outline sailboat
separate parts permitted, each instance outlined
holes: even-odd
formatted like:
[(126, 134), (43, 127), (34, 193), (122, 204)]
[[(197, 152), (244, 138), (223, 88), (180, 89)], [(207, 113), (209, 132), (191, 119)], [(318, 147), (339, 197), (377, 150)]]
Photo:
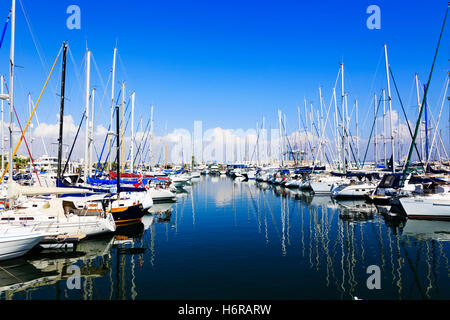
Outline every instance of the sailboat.
[(11, 259), (24, 255), (28, 252), (39, 243), (42, 239), (48, 235), (48, 233), (35, 230), (34, 228), (30, 226), (26, 227), (22, 225), (15, 226), (8, 224), (4, 225), (0, 225), (0, 261)]
[[(0, 214), (0, 226), (11, 225), (11, 226), (20, 225), (32, 226), (38, 231), (57, 235), (76, 236), (91, 236), (109, 232), (113, 232), (117, 229), (112, 216), (108, 211), (102, 197), (95, 199), (81, 196), (74, 199), (66, 199), (62, 197), (58, 198), (57, 195), (80, 194), (80, 191), (72, 188), (44, 187), (30, 187), (20, 186), (12, 180), (8, 182), (8, 199), (12, 202), (22, 196), (48, 196), (41, 199), (28, 199), (5, 211)], [(61, 93), (60, 120), (58, 148), (58, 167), (57, 174), (59, 180), (61, 177), (62, 142), (64, 111), (65, 89), (66, 58), (68, 45), (63, 42), (63, 51)]]

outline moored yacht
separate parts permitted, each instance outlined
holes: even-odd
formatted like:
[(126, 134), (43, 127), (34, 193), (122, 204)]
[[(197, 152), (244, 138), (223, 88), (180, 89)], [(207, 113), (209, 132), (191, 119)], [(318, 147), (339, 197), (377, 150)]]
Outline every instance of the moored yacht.
[(11, 259), (24, 255), (39, 243), (44, 237), (48, 235), (47, 233), (38, 231), (32, 226), (24, 227), (26, 226), (16, 226), (8, 224), (3, 224), (5, 225), (0, 225), (0, 261)]

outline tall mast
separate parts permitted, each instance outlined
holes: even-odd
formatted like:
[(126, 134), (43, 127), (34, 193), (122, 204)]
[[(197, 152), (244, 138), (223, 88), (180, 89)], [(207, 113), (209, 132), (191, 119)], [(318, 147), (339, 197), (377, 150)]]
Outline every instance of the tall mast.
[(358, 118), (358, 102), (357, 98), (355, 102), (356, 106), (356, 139), (357, 163), (358, 169), (359, 167), (360, 156), (359, 151), (360, 153), (359, 146), (359, 135)]
[[(333, 88), (333, 93), (335, 109), (335, 144), (338, 156), (339, 154), (340, 149), (339, 144), (339, 131), (338, 118), (337, 99), (336, 92), (336, 88)], [(338, 163), (342, 162), (340, 161), (342, 160), (338, 160)], [(340, 159), (340, 157), (337, 158)]]
[(133, 164), (134, 162), (134, 118), (135, 98), (135, 92), (133, 92), (131, 96), (131, 108), (132, 106), (131, 113), (131, 141), (130, 160), (130, 168), (131, 172), (134, 172)]
[[(31, 158), (33, 153), (32, 144), (33, 143), (32, 132), (33, 125), (34, 124), (30, 123), (30, 129), (28, 133), (28, 140), (30, 143), (30, 161), (29, 166), (30, 174), (32, 171), (32, 158)], [(31, 95), (29, 92), (28, 97), (29, 114), (30, 118), (32, 113), (31, 100)]]
[(387, 163), (386, 152), (386, 124), (385, 120), (386, 112), (386, 108), (385, 89), (382, 89), (383, 108), (383, 141), (384, 151), (383, 156), (384, 154), (384, 159), (385, 167)]
[(57, 175), (57, 179), (61, 181), (62, 179), (61, 173), (62, 159), (63, 136), (63, 122), (64, 112), (65, 92), (65, 88), (66, 66), (66, 62), (67, 44), (63, 42), (63, 51), (62, 72), (61, 85), (61, 89), (60, 100), (61, 98), (60, 107), (59, 128), (58, 151), (58, 156)]
[(93, 157), (94, 137), (94, 111), (95, 93), (96, 91), (94, 87), (92, 90), (91, 97), (91, 112), (90, 129), (89, 148), (89, 167), (88, 171), (89, 177), (91, 174), (92, 167), (93, 161)]
[(375, 166), (376, 166), (378, 162), (377, 137), (377, 96), (375, 92), (374, 97), (374, 158)]
[[(113, 124), (113, 117), (115, 106), (114, 99), (115, 79), (116, 59), (117, 51), (117, 47), (115, 47), (114, 50), (113, 60), (112, 75), (111, 97), (111, 101), (110, 120), (110, 126), (112, 132)], [(110, 139), (110, 135), (108, 135), (109, 142), (110, 146), (110, 151), (112, 148), (112, 139)], [(109, 170), (111, 170), (111, 161), (110, 160), (109, 165)]]
[(117, 173), (116, 177), (117, 187), (117, 199), (121, 198), (120, 197), (120, 130), (119, 111), (119, 107), (118, 104), (115, 108), (116, 114), (116, 133), (117, 137), (116, 142), (116, 148), (117, 168)]
[[(418, 109), (420, 113), (421, 103), (420, 99), (419, 82), (418, 75), (416, 72), (415, 77), (416, 89), (418, 108)], [(420, 135), (421, 153), (421, 157), (423, 158), (425, 153), (424, 150), (424, 134), (423, 130), (420, 129), (419, 135)], [(420, 123), (420, 128), (422, 127)]]
[[(4, 100), (2, 97), (1, 102), (1, 119), (2, 123), (1, 128), (1, 157), (2, 155), (1, 162), (1, 169), (3, 175), (4, 169), (5, 158), (4, 155), (5, 150), (4, 141)], [(4, 93), (4, 78), (3, 74), (0, 78), (1, 86), (1, 87), (0, 91), (3, 98)], [(3, 181), (5, 180), (2, 180), (2, 184), (3, 186)]]
[(150, 162), (149, 166), (151, 169), (153, 162), (153, 146), (154, 128), (154, 124), (153, 117), (154, 107), (152, 104), (151, 109), (151, 117), (150, 126), (151, 124), (150, 131), (150, 141), (149, 148), (150, 158)]
[[(304, 100), (305, 117), (305, 126), (306, 136), (307, 134), (306, 139), (308, 139), (308, 129), (307, 125), (308, 123), (308, 119), (307, 104), (306, 97)], [(308, 158), (307, 156), (306, 158)]]
[(89, 175), (90, 168), (89, 149), (89, 140), (90, 112), (89, 107), (90, 109), (90, 100), (89, 102), (90, 96), (90, 66), (91, 52), (88, 48), (86, 51), (86, 71), (85, 94), (85, 114), (86, 118), (85, 129), (86, 133), (85, 134), (85, 139), (84, 162), (84, 181), (87, 182), (87, 178)]
[(345, 64), (341, 63), (341, 96), (342, 102), (341, 100), (342, 110), (342, 161), (342, 165), (343, 173), (346, 173), (347, 169), (346, 159), (345, 148), (346, 150), (345, 127), (345, 101), (344, 80), (344, 65)]
[[(321, 87), (319, 87), (319, 91), (320, 107), (320, 119), (319, 124), (320, 128), (319, 129), (319, 133), (321, 136), (323, 131), (324, 133), (323, 125), (324, 127), (324, 121), (323, 100)], [(319, 142), (320, 154), (321, 164), (324, 160), (322, 145), (324, 143), (323, 138), (322, 136), (319, 137)]]
[[(259, 164), (259, 123), (257, 120), (256, 125), (256, 166), (260, 165)], [(226, 147), (225, 149), (225, 160), (226, 158)], [(224, 144), (225, 146), (225, 142), (224, 140)]]
[(385, 54), (386, 76), (387, 78), (388, 96), (390, 117), (390, 133), (392, 157), (392, 172), (395, 173), (395, 148), (393, 131), (392, 112), (392, 105), (391, 92), (390, 83), (389, 70), (389, 66), (387, 50), (387, 46), (386, 43), (384, 46)]
[(265, 151), (264, 152), (267, 142), (267, 134), (265, 128), (265, 118), (263, 115), (262, 122), (262, 132), (264, 140), (262, 146), (263, 144), (263, 151), (262, 164), (264, 165), (265, 161), (266, 163), (267, 155)]
[[(313, 105), (311, 101), (310, 103), (310, 125), (313, 142), (313, 147), (314, 145), (314, 118)], [(318, 157), (312, 154), (311, 157), (313, 161), (313, 171), (315, 166), (315, 161), (317, 158)]]
[(284, 144), (286, 148), (284, 152), (285, 154), (285, 160), (288, 161), (289, 159), (289, 155), (288, 157), (289, 150), (287, 150), (287, 131), (286, 127), (287, 129), (286, 122), (286, 114), (283, 115), (284, 123), (283, 121), (284, 125)]
[[(428, 163), (429, 159), (429, 154), (428, 135), (428, 110), (427, 99), (424, 100), (425, 106), (424, 104), (425, 112), (425, 141), (426, 159), (426, 163)], [(424, 85), (424, 92), (427, 90), (426, 85)]]
[(9, 104), (9, 177), (8, 182), (12, 182), (13, 170), (13, 126), (14, 122), (12, 112), (13, 114), (14, 98), (14, 85), (15, 63), (15, 5), (16, 1), (12, 0), (11, 13), (11, 34), (10, 57), (10, 81)]
[(281, 110), (278, 110), (279, 126), (279, 134), (280, 148), (281, 166), (283, 166), (283, 149), (282, 132), (282, 123)]
[[(298, 151), (300, 155), (300, 161), (299, 165), (301, 165), (302, 157), (301, 139), (301, 132), (300, 115), (300, 108), (301, 107), (297, 106), (298, 124)], [(297, 157), (298, 159), (298, 156)]]
[(122, 113), (121, 130), (121, 160), (122, 162), (120, 167), (123, 172), (124, 170), (125, 163), (124, 152), (124, 148), (123, 144), (124, 138), (124, 111), (125, 93), (125, 85), (123, 81), (122, 82), (122, 102), (121, 109)]

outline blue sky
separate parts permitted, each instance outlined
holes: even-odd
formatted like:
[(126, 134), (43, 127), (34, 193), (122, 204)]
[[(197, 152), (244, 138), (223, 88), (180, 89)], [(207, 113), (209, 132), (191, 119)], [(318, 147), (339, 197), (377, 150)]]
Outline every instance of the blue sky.
[[(389, 60), (405, 104), (411, 117), (415, 116), (415, 93), (411, 90), (416, 72), (424, 83), (428, 75), (448, 1), (346, 1), (139, 1), (135, 0), (121, 1), (44, 0), (40, 1), (22, 0), (45, 63), (41, 62), (23, 14), (20, 2), (17, 0), (16, 64), (22, 68), (17, 68), (16, 103), (22, 122), (26, 121), (26, 95), (30, 91), (36, 101), (52, 63), (63, 41), (68, 40), (76, 67), (68, 57), (68, 69), (66, 114), (71, 114), (77, 124), (83, 111), (84, 79), (82, 64), (86, 43), (92, 51), (101, 75), (101, 81), (93, 65), (91, 83), (97, 87), (97, 109), (104, 92), (102, 81), (106, 83), (112, 64), (113, 49), (117, 41), (120, 58), (117, 65), (116, 90), (124, 80), (128, 94), (136, 92), (136, 119), (144, 115), (144, 126), (149, 116), (150, 105), (154, 102), (156, 133), (162, 134), (175, 128), (192, 128), (194, 120), (203, 120), (203, 128), (252, 128), (265, 115), (269, 127), (276, 127), (278, 107), (287, 114), (289, 130), (297, 127), (297, 104), (303, 106), (304, 97), (318, 106), (318, 87), (322, 86), (324, 101), (328, 105), (340, 62), (344, 60), (346, 85), (350, 108), (355, 98), (359, 100), (361, 123), (372, 104), (373, 93), (386, 86), (383, 50), (383, 44), (388, 43)], [(443, 38), (430, 93), (430, 102), (435, 110), (439, 108), (438, 101), (449, 65), (449, 21)], [(60, 62), (38, 109), (39, 121), (55, 123), (59, 105), (56, 95), (59, 91)], [(381, 30), (366, 29), (366, 9), (371, 3), (381, 7)], [(73, 3), (81, 8), (81, 30), (66, 29), (66, 8)], [(96, 124), (108, 125), (110, 92), (108, 87), (102, 108), (96, 116)], [(8, 75), (9, 29), (0, 52), (0, 69), (3, 74)], [(10, 1), (0, 3), (0, 22), (5, 20), (9, 10)], [(394, 109), (400, 111), (398, 101), (394, 95)], [(368, 129), (361, 129), (363, 135), (368, 135)]]

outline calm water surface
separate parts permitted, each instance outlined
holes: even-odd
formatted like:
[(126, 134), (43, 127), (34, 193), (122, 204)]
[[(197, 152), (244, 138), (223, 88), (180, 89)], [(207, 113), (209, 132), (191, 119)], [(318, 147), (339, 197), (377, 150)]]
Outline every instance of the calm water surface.
[[(382, 214), (385, 209), (367, 205), (362, 202), (336, 202), (327, 197), (313, 197), (305, 193), (253, 182), (238, 182), (225, 177), (202, 177), (178, 194), (176, 203), (156, 204), (140, 224), (120, 229), (115, 235), (83, 241), (74, 252), (31, 253), (23, 258), (0, 263), (0, 299), (245, 299), (351, 299), (355, 296), (365, 299), (450, 299), (449, 258), (450, 222), (405, 221), (388, 219)], [(371, 265), (379, 266), (381, 273), (381, 290), (368, 290), (366, 283), (369, 276), (366, 269)], [(81, 268), (81, 288), (69, 290), (66, 281), (72, 274), (68, 268), (75, 264)]]

